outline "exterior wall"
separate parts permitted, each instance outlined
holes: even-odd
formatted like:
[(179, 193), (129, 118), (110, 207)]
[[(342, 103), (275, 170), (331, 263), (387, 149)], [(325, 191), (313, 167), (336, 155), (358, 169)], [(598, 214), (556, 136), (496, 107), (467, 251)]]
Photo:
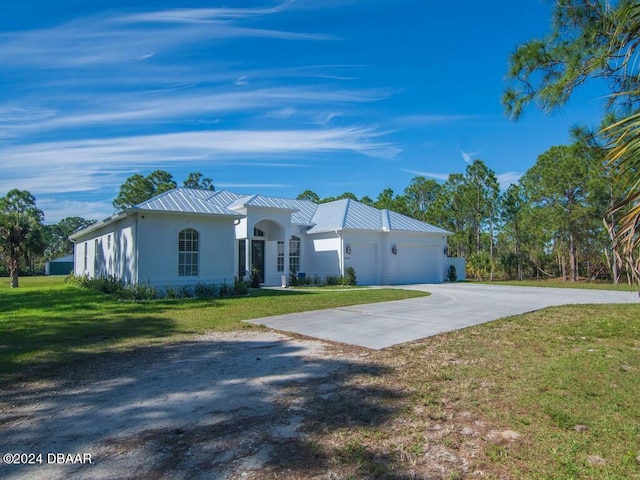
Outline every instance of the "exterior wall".
[[(446, 237), (442, 235), (412, 232), (390, 232), (388, 245), (385, 246), (384, 255), (389, 257), (387, 276), (389, 283), (396, 284), (425, 283), (441, 283), (445, 277), (442, 272), (449, 266), (445, 264), (447, 258), (445, 253)], [(395, 244), (395, 253), (391, 252)]]
[[(446, 278), (442, 271), (448, 267), (445, 254), (446, 237), (442, 235), (414, 232), (402, 232), (344, 231), (339, 233), (327, 233), (308, 236), (310, 262), (307, 273), (311, 275), (328, 276), (344, 275), (346, 268), (353, 267), (359, 285), (424, 283), (440, 283)], [(396, 253), (392, 253), (394, 245)]]
[[(237, 258), (233, 219), (229, 218), (201, 215), (192, 215), (150, 212), (146, 212), (138, 219), (138, 249), (145, 254), (139, 255), (139, 282), (161, 288), (168, 286), (193, 285), (199, 283), (233, 283)], [(199, 235), (198, 276), (178, 276), (178, 240), (179, 232), (188, 228), (196, 230)]]
[(341, 238), (339, 233), (331, 232), (308, 235), (304, 239), (303, 237), (301, 271), (305, 273), (308, 277), (317, 275), (322, 278), (329, 276), (339, 276), (342, 274), (341, 265), (342, 260), (341, 255)]
[[(385, 254), (382, 250), (383, 238), (389, 235), (382, 232), (370, 231), (343, 231), (343, 249), (344, 261), (342, 273), (349, 267), (353, 268), (355, 272), (358, 285), (372, 285), (381, 283), (383, 258)], [(351, 253), (346, 252), (348, 246)]]
[(135, 253), (136, 215), (132, 215), (112, 223), (76, 239), (74, 247), (74, 273), (81, 276), (86, 275), (93, 277), (113, 275), (129, 283), (137, 283), (137, 259)]
[(445, 263), (444, 278), (447, 279), (448, 269), (451, 264), (456, 268), (457, 281), (462, 281), (466, 280), (466, 258), (451, 257), (447, 257)]

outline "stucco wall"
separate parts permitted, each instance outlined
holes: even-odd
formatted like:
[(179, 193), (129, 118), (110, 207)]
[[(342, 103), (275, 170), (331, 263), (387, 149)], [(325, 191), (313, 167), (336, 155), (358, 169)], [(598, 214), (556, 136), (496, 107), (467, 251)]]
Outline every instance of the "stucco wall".
[(88, 275), (92, 277), (111, 275), (130, 283), (135, 283), (137, 279), (137, 267), (135, 253), (135, 216), (130, 216), (116, 221), (99, 229), (93, 231), (86, 235), (76, 238), (74, 249), (74, 274), (79, 275)]
[(339, 276), (341, 273), (341, 261), (340, 256), (341, 246), (341, 242), (339, 234), (332, 232), (309, 235), (305, 238), (303, 249), (303, 264), (305, 268), (304, 272), (309, 276), (317, 275), (323, 278), (327, 276)]
[[(234, 279), (236, 251), (233, 218), (196, 215), (161, 213), (152, 212), (141, 214), (138, 223), (139, 269), (138, 282), (158, 287), (189, 285), (200, 283), (232, 283)], [(197, 276), (178, 276), (178, 238), (180, 231), (188, 228), (196, 230), (199, 235), (199, 263)]]

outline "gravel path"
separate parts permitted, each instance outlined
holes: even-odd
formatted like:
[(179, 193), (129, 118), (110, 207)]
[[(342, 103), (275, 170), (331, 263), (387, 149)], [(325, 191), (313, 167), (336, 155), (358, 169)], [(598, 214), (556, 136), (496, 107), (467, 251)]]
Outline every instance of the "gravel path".
[(0, 479), (28, 479), (221, 478), (247, 478), (287, 450), (286, 444), (300, 437), (299, 429), (305, 417), (305, 404), (312, 399), (330, 395), (336, 386), (331, 377), (355, 360), (324, 353), (330, 345), (314, 341), (293, 339), (273, 332), (248, 332), (204, 336), (190, 342), (160, 347), (149, 347), (132, 353), (103, 355), (69, 368), (57, 378), (39, 381), (35, 380), (3, 388), (0, 398), (0, 453), (34, 454), (31, 458), (9, 459), (36, 462), (28, 465), (0, 463)]

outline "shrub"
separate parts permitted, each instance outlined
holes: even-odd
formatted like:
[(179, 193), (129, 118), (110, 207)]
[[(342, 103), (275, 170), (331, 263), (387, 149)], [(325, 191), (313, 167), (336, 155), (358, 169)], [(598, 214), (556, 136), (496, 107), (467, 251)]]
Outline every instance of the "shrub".
[(233, 295), (247, 295), (249, 292), (247, 283), (243, 280), (236, 278), (234, 278), (233, 292)]
[(353, 286), (357, 285), (357, 279), (354, 268), (350, 266), (345, 269), (344, 284), (346, 285)]
[(179, 296), (182, 298), (190, 298), (194, 296), (194, 290), (192, 286), (188, 285), (183, 285), (179, 287)]
[(174, 287), (169, 285), (170, 286), (166, 286), (165, 291), (166, 297), (170, 299), (174, 299), (179, 298), (180, 294), (179, 290), (178, 289)]
[(255, 268), (254, 267), (251, 271), (251, 275), (250, 280), (252, 288), (259, 288), (262, 280), (261, 277), (259, 270)]
[(448, 269), (447, 276), (447, 281), (452, 282), (458, 281), (457, 280), (457, 275), (456, 268), (454, 265), (450, 265)]
[(223, 298), (230, 297), (233, 291), (232, 287), (225, 281), (220, 285), (219, 290), (219, 297)]
[(215, 297), (217, 292), (216, 284), (197, 283), (194, 288), (193, 293), (195, 297), (204, 298)]
[(331, 286), (337, 286), (341, 281), (342, 277), (328, 276), (325, 278), (326, 284), (326, 285)]
[(124, 285), (124, 287), (118, 296), (118, 298), (126, 299), (131, 300), (151, 300), (155, 299), (159, 297), (158, 293), (155, 288), (148, 285), (138, 284), (133, 284), (129, 285)]

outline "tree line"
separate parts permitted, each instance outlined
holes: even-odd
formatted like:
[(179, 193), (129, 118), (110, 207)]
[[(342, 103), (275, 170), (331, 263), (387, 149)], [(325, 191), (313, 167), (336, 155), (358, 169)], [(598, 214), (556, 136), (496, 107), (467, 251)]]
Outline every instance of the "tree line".
[(620, 280), (622, 275), (633, 275), (624, 262), (621, 248), (612, 241), (609, 229), (611, 224), (603, 221), (604, 213), (620, 199), (613, 177), (604, 160), (606, 150), (592, 142), (590, 136), (577, 134), (575, 142), (569, 145), (554, 146), (539, 156), (535, 164), (515, 183), (502, 192), (495, 173), (479, 158), (468, 165), (464, 173), (451, 174), (444, 184), (422, 176), (414, 177), (401, 195), (387, 188), (374, 200), (368, 197), (357, 198), (351, 191), (335, 197), (321, 198), (309, 189), (297, 197), (321, 203), (349, 197), (380, 209), (389, 209), (449, 230), (448, 249), (451, 256), (467, 258), (468, 276), (480, 279), (492, 279), (497, 276), (513, 279), (560, 277), (573, 282), (581, 278)]

